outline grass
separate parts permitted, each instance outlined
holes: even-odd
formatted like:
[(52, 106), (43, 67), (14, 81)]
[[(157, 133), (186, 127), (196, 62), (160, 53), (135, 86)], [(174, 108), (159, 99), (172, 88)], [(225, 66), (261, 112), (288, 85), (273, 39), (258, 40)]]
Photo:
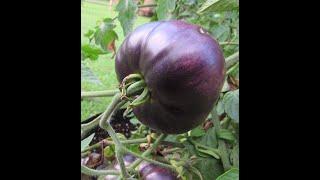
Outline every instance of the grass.
[[(83, 80), (81, 82), (81, 87), (82, 91), (90, 91), (101, 90), (116, 89), (118, 85), (114, 68), (114, 59), (111, 58), (111, 54), (101, 56), (98, 60), (94, 61), (87, 60), (84, 62), (94, 73), (98, 78), (103, 83), (99, 85)], [(95, 27), (97, 25), (97, 21), (101, 21), (103, 19), (107, 17), (112, 18), (116, 17), (117, 13), (118, 12), (114, 12), (115, 6), (111, 9), (106, 5), (87, 2), (83, 2), (81, 9), (81, 40), (82, 44), (88, 43), (88, 40), (82, 35), (90, 29)], [(81, 103), (81, 120), (84, 120), (89, 117), (93, 115), (101, 112), (105, 110), (108, 104), (110, 103), (111, 97), (104, 98), (96, 98), (88, 100), (83, 100)], [(123, 31), (118, 20), (116, 20), (116, 26), (115, 30), (117, 33), (119, 38), (116, 42), (117, 50), (124, 39)], [(149, 22), (149, 18), (142, 17), (138, 16), (135, 22), (135, 27), (145, 23)]]

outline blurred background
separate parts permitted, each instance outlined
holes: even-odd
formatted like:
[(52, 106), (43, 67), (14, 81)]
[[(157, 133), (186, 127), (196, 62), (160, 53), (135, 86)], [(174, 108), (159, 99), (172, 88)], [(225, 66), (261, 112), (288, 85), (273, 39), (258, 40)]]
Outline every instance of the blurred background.
[[(112, 89), (116, 89), (118, 85), (114, 69), (114, 60), (111, 53), (104, 55), (100, 55), (97, 60), (90, 60), (82, 61), (81, 70), (81, 90), (84, 91), (105, 90)], [(83, 35), (91, 29), (98, 25), (105, 17), (112, 18), (116, 17), (117, 13), (115, 9), (118, 0), (113, 0), (112, 4), (109, 0), (86, 0), (82, 1), (81, 8), (81, 40), (82, 44), (86, 44), (89, 40)], [(111, 99), (109, 96), (104, 98), (98, 98), (86, 99), (81, 102), (81, 121), (82, 121), (91, 116), (104, 111)], [(124, 38), (123, 31), (120, 25), (119, 21), (115, 21), (116, 25), (115, 29), (114, 29), (118, 36), (118, 40), (114, 42), (117, 50)], [(134, 24), (134, 27), (149, 22), (151, 18), (142, 16), (138, 16)]]

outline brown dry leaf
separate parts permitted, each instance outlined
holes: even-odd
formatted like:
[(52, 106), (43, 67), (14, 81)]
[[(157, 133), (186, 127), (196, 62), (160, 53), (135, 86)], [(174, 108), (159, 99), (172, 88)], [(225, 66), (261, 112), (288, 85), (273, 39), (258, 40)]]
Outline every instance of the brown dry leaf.
[(113, 41), (108, 44), (107, 49), (112, 52), (113, 52), (113, 53), (112, 57), (113, 59), (116, 54), (116, 49), (115, 42), (115, 38)]
[(203, 128), (202, 126), (203, 130), (207, 131), (209, 128), (213, 127), (213, 122), (209, 120), (206, 120), (203, 124)]
[(231, 90), (233, 90), (231, 91), (235, 90), (239, 88), (239, 81), (236, 80), (232, 77), (228, 76), (227, 80)]
[(85, 162), (85, 166), (90, 167), (88, 168), (93, 168), (101, 164), (103, 161), (101, 154), (97, 153), (91, 153), (88, 157), (87, 161)]

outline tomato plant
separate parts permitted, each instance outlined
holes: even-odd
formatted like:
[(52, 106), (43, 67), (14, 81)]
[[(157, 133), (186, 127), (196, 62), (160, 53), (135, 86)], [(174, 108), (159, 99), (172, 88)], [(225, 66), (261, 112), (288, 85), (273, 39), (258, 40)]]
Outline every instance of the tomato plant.
[[(116, 4), (117, 17), (112, 19), (108, 16), (97, 26), (86, 33), (89, 43), (82, 45), (82, 60), (95, 60), (101, 55), (107, 53), (113, 53), (115, 58), (115, 70), (119, 83), (119, 89), (90, 92), (82, 92), (81, 98), (111, 96), (112, 100), (104, 112), (81, 124), (82, 163), (81, 174), (102, 179), (114, 178), (131, 179), (202, 179), (206, 180), (217, 179), (238, 179), (239, 169), (239, 22), (238, 0), (157, 0), (152, 4), (146, 4), (142, 1), (126, 0), (121, 0)], [(138, 14), (138, 8), (152, 7), (153, 15), (147, 23), (133, 30), (133, 25)], [(125, 38), (118, 50), (114, 45), (118, 39), (118, 35), (115, 30), (116, 20), (120, 22)], [(94, 133), (105, 131), (108, 135), (98, 142), (94, 141)], [(129, 134), (122, 134), (125, 127), (132, 127)], [(100, 157), (94, 161), (88, 157)], [(125, 120), (127, 125), (121, 123)]]

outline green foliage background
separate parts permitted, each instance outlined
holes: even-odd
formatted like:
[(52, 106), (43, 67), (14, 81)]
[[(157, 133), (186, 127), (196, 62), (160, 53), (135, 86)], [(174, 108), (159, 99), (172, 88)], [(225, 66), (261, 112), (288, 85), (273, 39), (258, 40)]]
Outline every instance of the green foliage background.
[[(116, 49), (118, 49), (125, 36), (136, 27), (150, 21), (174, 19), (182, 19), (190, 23), (197, 24), (206, 29), (222, 46), (225, 58), (239, 53), (239, 2), (236, 0), (157, 0), (156, 12), (152, 18), (148, 18), (137, 16), (136, 12), (140, 6), (132, 0), (120, 0), (119, 5), (114, 5), (111, 9), (106, 5), (84, 1), (81, 8), (82, 18), (82, 25), (81, 29), (82, 39), (82, 67), (81, 71), (82, 75), (82, 91), (86, 91), (116, 89), (118, 85), (114, 70), (114, 59), (111, 52), (106, 49), (106, 45), (115, 39)], [(178, 135), (172, 135), (166, 138), (168, 141), (179, 142), (185, 145), (184, 153), (187, 159), (196, 154), (198, 160), (194, 165), (200, 172), (204, 180), (210, 179), (229, 180), (238, 179), (239, 173), (239, 125), (239, 63), (237, 62), (227, 71), (228, 75), (219, 100), (213, 114), (207, 118), (211, 121), (216, 118), (225, 115), (221, 124), (221, 128), (210, 128), (206, 131), (200, 126), (192, 130), (188, 134)], [(81, 101), (81, 119), (83, 120), (97, 113), (104, 111), (110, 101), (110, 98), (95, 98)], [(223, 151), (227, 154), (232, 168), (224, 172), (221, 161), (217, 152), (221, 147), (221, 141), (225, 144)], [(200, 179), (196, 172), (186, 172), (180, 169), (184, 179)]]

